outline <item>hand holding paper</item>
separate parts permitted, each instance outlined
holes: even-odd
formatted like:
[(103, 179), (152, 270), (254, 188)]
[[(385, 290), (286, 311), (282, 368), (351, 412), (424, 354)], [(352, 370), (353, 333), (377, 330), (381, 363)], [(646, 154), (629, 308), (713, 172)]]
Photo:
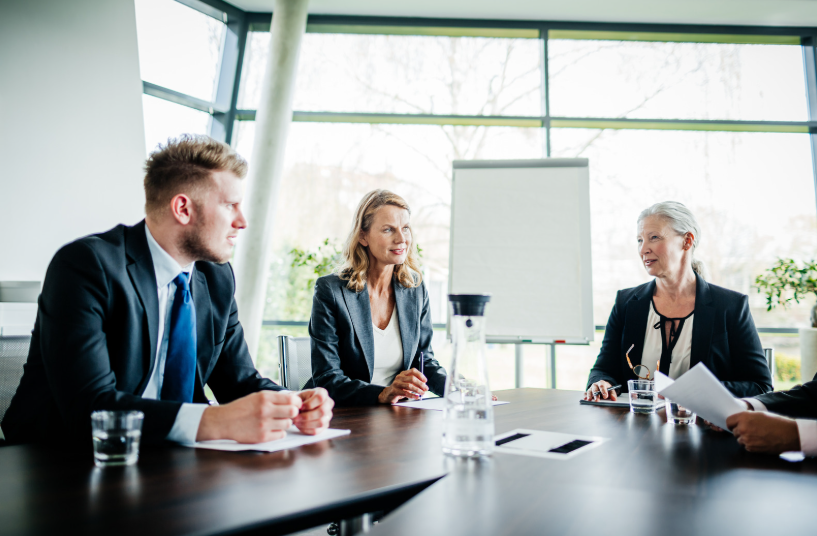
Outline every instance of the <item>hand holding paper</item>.
[(726, 419), (732, 415), (746, 410), (745, 406), (740, 400), (735, 398), (708, 369), (702, 362), (674, 381), (659, 371), (656, 375), (656, 389), (659, 394), (689, 409), (708, 421), (727, 431)]

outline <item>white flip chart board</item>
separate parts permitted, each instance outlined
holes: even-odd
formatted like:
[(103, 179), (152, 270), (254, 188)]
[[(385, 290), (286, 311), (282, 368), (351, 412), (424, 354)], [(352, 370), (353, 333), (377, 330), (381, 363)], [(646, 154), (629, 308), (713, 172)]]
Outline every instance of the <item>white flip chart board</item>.
[(588, 159), (552, 159), (534, 160), (454, 161), (453, 168), (452, 212), (450, 231), (449, 292), (456, 294), (492, 294), (487, 310), (487, 336), (491, 341), (588, 343), (594, 338), (590, 228), (589, 178)]

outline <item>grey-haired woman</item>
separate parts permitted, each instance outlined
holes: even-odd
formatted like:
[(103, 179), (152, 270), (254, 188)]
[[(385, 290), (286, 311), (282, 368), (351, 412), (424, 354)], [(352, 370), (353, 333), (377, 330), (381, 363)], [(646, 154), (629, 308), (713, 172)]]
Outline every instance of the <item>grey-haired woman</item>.
[(748, 296), (705, 282), (703, 264), (693, 256), (700, 239), (700, 229), (692, 213), (681, 203), (669, 201), (656, 204), (644, 210), (637, 220), (638, 253), (645, 270), (655, 279), (640, 286), (619, 291), (609, 318), (598, 358), (590, 373), (584, 399), (604, 398), (617, 399), (616, 391), (607, 388), (620, 384), (626, 391), (626, 381), (644, 375), (644, 366), (654, 378), (656, 368), (674, 380), (701, 361), (737, 397), (755, 396), (772, 390), (771, 376), (748, 305)]

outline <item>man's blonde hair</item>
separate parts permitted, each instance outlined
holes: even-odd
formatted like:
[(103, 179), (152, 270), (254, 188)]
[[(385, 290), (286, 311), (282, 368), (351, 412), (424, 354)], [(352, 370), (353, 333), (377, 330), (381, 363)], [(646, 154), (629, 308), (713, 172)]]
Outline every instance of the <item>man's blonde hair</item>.
[(216, 171), (230, 171), (240, 178), (245, 178), (248, 169), (247, 162), (228, 145), (204, 135), (183, 134), (177, 138), (168, 139), (167, 145), (159, 145), (157, 150), (150, 154), (146, 162), (144, 184), (146, 199), (145, 209), (147, 214), (157, 213), (166, 207), (173, 197), (181, 193), (186, 193), (192, 197), (197, 195), (211, 184), (211, 172)]
[[(387, 190), (378, 189), (370, 192), (365, 195), (356, 209), (353, 225), (345, 244), (343, 251), (343, 262), (337, 272), (341, 279), (348, 280), (347, 288), (356, 292), (360, 292), (365, 288), (369, 266), (368, 248), (362, 245), (360, 241), (362, 234), (369, 231), (376, 211), (386, 205), (392, 205), (406, 210), (411, 213), (409, 206), (403, 198)], [(394, 276), (403, 287), (408, 288), (419, 286), (422, 282), (415, 240), (412, 233), (412, 240), (404, 263), (395, 267)]]

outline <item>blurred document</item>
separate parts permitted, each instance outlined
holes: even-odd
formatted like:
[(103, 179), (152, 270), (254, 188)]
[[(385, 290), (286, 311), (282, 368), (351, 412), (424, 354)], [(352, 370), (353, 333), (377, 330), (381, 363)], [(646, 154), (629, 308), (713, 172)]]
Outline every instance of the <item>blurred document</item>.
[[(608, 399), (584, 400), (583, 398), (579, 400), (581, 405), (603, 406), (610, 407), (629, 408), (630, 404), (629, 393), (622, 393), (616, 401)], [(665, 404), (664, 400), (656, 400), (655, 406), (657, 410), (662, 408)]]
[[(440, 397), (435, 398), (421, 399), (419, 400), (402, 402), (395, 404), (397, 406), (408, 407), (420, 409), (443, 411), (445, 405), (444, 398)], [(507, 404), (510, 402), (504, 401), (493, 401), (492, 404), (494, 406)]]
[(658, 371), (656, 375), (656, 389), (660, 395), (689, 409), (704, 419), (721, 428), (728, 431), (726, 420), (729, 416), (746, 410), (746, 406), (732, 395), (702, 362), (674, 381)]
[(183, 446), (213, 450), (232, 451), (251, 451), (274, 452), (293, 448), (343, 436), (350, 434), (351, 430), (335, 429), (329, 429), (316, 435), (309, 435), (303, 434), (295, 427), (291, 427), (284, 438), (277, 440), (263, 443), (251, 444), (238, 443), (232, 440), (220, 440), (202, 441), (194, 443), (183, 444)]

